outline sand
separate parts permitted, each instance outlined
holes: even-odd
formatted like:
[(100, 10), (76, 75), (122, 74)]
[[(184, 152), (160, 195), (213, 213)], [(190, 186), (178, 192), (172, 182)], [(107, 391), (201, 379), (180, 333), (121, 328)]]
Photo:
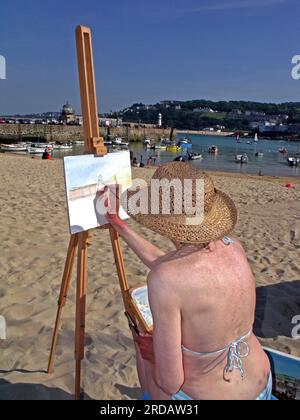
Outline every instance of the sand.
[[(5, 316), (7, 323), (7, 340), (0, 340), (0, 399), (73, 399), (74, 373), (73, 349), (74, 329), (74, 281), (63, 317), (62, 329), (58, 347), (55, 374), (50, 376), (45, 373), (47, 364), (61, 280), (69, 238), (62, 160), (44, 161), (40, 159), (0, 154), (0, 199), (1, 207), (0, 230), (0, 315)], [(255, 329), (264, 344), (296, 356), (300, 356), (300, 342), (291, 338), (292, 318), (300, 313), (300, 216), (299, 212), (300, 184), (296, 179), (295, 189), (285, 189), (286, 179), (222, 174), (212, 174), (216, 185), (235, 199), (240, 211), (240, 220), (235, 234), (244, 242), (257, 282), (258, 299), (257, 316)], [(83, 364), (83, 382), (86, 399), (136, 399), (140, 394), (135, 366), (135, 356), (130, 332), (123, 314), (123, 307), (107, 231), (96, 231), (89, 247), (89, 271), (87, 317), (86, 358)], [(124, 247), (127, 271), (132, 285), (144, 284), (147, 270), (129, 250)], [(170, 242), (130, 221), (131, 226), (166, 251), (171, 249)], [(149, 178), (153, 171), (149, 169), (134, 169), (135, 176)]]

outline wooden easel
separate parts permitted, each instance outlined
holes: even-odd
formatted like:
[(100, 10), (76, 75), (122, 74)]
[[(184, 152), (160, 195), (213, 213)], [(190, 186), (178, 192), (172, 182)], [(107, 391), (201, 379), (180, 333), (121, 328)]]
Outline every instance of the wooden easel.
[[(76, 363), (75, 380), (75, 398), (79, 401), (81, 393), (81, 363), (84, 358), (85, 324), (86, 310), (87, 276), (88, 269), (87, 264), (87, 252), (89, 244), (90, 232), (83, 232), (77, 234), (71, 235), (58, 303), (58, 307), (49, 360), (48, 369), (49, 374), (54, 373), (54, 362), (63, 308), (66, 304), (69, 289), (76, 255), (77, 253), (77, 275), (76, 308), (75, 347), (75, 359)], [(104, 146), (104, 142), (100, 135), (98, 117), (98, 113), (92, 43), (92, 37), (90, 28), (79, 26), (76, 29), (76, 38), (80, 87), (86, 153), (101, 156), (107, 155), (107, 150)], [(110, 226), (108, 226), (122, 295), (126, 314), (130, 321), (133, 332), (137, 330), (144, 332), (150, 331), (138, 309), (132, 300), (127, 277), (118, 233)]]

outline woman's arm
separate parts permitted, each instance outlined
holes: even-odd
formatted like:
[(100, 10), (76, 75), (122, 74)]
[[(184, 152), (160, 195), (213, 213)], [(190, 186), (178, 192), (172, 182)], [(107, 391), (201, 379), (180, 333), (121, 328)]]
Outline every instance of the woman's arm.
[(114, 228), (120, 235), (134, 252), (146, 266), (152, 269), (156, 260), (161, 257), (166, 254), (148, 241), (142, 237), (129, 227), (125, 222), (121, 220), (119, 216), (114, 216), (112, 217), (108, 216), (108, 220)]
[(154, 324), (153, 339), (154, 361), (154, 381), (166, 394), (171, 395), (176, 394), (182, 387), (185, 381), (182, 352), (181, 315), (180, 305), (178, 301), (178, 297), (174, 291), (173, 285), (169, 283), (171, 273), (166, 269), (158, 268), (151, 272), (148, 278), (149, 301), (153, 317)]
[(156, 260), (161, 257), (165, 255), (165, 253), (145, 239), (138, 234), (129, 227), (119, 216), (119, 203), (116, 203), (117, 209), (111, 208), (110, 207), (109, 191), (107, 187), (102, 194), (102, 199), (106, 201), (106, 206), (108, 211), (106, 216), (107, 220), (112, 226), (120, 235), (134, 252), (146, 266), (152, 269)]

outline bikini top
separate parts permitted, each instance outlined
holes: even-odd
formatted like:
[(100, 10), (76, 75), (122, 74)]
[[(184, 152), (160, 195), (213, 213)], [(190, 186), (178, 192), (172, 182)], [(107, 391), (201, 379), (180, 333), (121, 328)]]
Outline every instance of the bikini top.
[[(187, 347), (182, 346), (182, 350), (187, 353), (200, 357), (211, 356), (217, 356), (226, 352), (228, 352), (228, 357), (227, 364), (225, 368), (225, 373), (232, 373), (236, 369), (240, 371), (242, 379), (244, 379), (245, 373), (243, 365), (243, 359), (249, 356), (250, 352), (250, 348), (246, 340), (246, 339), (251, 337), (252, 333), (252, 328), (246, 335), (231, 343), (223, 349), (213, 352), (209, 352), (205, 353), (195, 352), (186, 348)], [(235, 243), (235, 241), (228, 237), (223, 238), (223, 243), (228, 246)]]

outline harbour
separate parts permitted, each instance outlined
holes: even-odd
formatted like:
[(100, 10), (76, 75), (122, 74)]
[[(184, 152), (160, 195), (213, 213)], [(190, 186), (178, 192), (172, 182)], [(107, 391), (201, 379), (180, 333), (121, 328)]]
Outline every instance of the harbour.
[[(244, 139), (237, 142), (236, 138), (230, 137), (195, 135), (188, 135), (193, 145), (189, 151), (196, 156), (201, 156), (201, 159), (191, 159), (191, 163), (204, 171), (225, 172), (271, 176), (296, 177), (300, 177), (300, 165), (290, 166), (287, 159), (291, 156), (296, 156), (300, 150), (300, 142), (276, 141), (261, 139), (257, 142), (246, 144), (250, 142)], [(151, 164), (156, 166), (165, 163), (173, 161), (180, 156), (184, 157), (187, 153), (184, 149), (176, 148), (160, 148), (152, 150), (146, 148), (143, 142), (130, 142), (128, 147), (133, 157), (139, 166), (140, 162), (146, 166), (150, 159)], [(84, 153), (84, 147), (80, 141), (55, 146), (52, 155), (54, 159), (61, 159), (66, 156), (79, 155)], [(236, 156), (246, 154), (248, 158), (247, 165), (236, 161)], [(218, 153), (209, 153), (209, 149), (213, 146), (218, 148)], [(185, 133), (180, 133), (178, 136), (178, 141), (182, 140), (187, 137)], [(28, 151), (18, 151), (14, 152), (21, 155), (28, 155)], [(109, 151), (113, 151), (118, 149), (117, 143), (114, 147), (108, 146)], [(286, 151), (288, 153), (281, 153), (280, 150)], [(129, 143), (124, 143), (126, 149)], [(4, 153), (14, 153), (6, 151)]]

